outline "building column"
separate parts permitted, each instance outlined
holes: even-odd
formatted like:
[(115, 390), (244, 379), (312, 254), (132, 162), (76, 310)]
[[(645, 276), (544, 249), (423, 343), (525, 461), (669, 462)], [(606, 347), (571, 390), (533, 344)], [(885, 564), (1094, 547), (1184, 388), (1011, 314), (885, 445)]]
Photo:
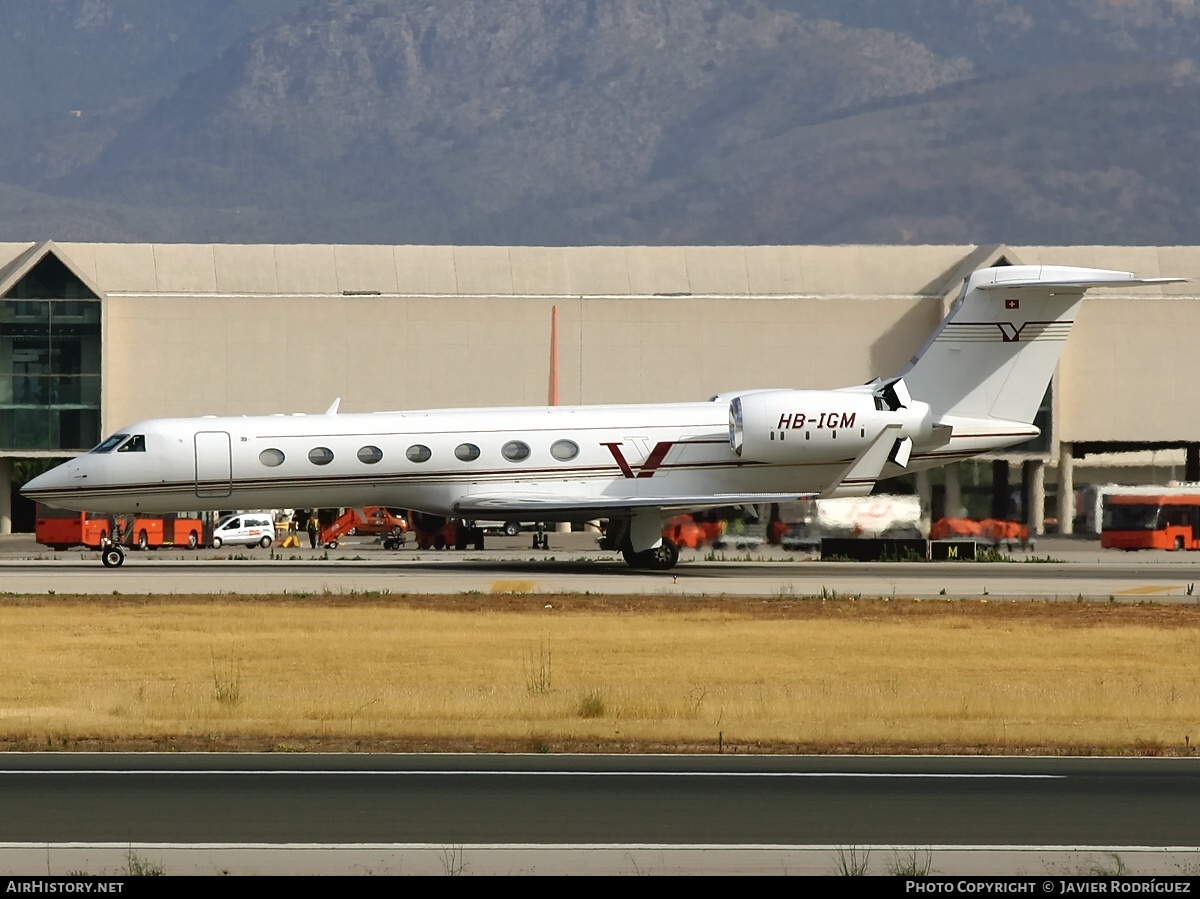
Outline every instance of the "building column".
[(961, 498), (960, 463), (955, 463), (945, 467), (945, 482), (944, 513), (947, 518), (959, 518), (966, 517)]
[(1028, 460), (1023, 463), (1022, 478), (1022, 487), (1024, 499), (1024, 518), (1031, 536), (1039, 536), (1045, 533), (1045, 463), (1040, 460)]
[(920, 506), (920, 517), (918, 526), (923, 536), (929, 536), (932, 520), (932, 486), (929, 469), (924, 469), (916, 472), (916, 491)]
[(1062, 441), (1059, 448), (1058, 481), (1057, 503), (1058, 533), (1062, 535), (1073, 535), (1073, 524), (1075, 509), (1075, 504), (1073, 480), (1073, 463), (1072, 444)]
[(1009, 494), (1009, 463), (1004, 460), (993, 460), (992, 465), (992, 502), (991, 517), (1000, 520), (1009, 520), (1011, 516), (1011, 504)]
[(7, 535), (12, 533), (12, 476), (13, 468), (12, 459), (8, 457), (1, 457), (0, 462), (0, 535)]

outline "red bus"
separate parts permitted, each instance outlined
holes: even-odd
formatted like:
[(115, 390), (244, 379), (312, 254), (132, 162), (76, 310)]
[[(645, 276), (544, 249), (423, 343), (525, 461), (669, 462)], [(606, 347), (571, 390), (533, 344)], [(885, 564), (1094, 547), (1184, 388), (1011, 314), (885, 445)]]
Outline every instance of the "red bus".
[(196, 548), (202, 544), (205, 532), (202, 520), (177, 514), (137, 517), (121, 517), (56, 509), (38, 504), (35, 524), (35, 540), (57, 551), (76, 546), (99, 548), (103, 542), (119, 530), (118, 543), (140, 549), (168, 546)]
[(38, 504), (36, 509), (35, 528), (35, 540), (59, 552), (73, 546), (84, 546), (92, 548), (99, 548), (103, 540), (109, 537), (113, 528), (110, 516), (93, 513), (85, 513), (59, 509)]
[(1200, 550), (1200, 494), (1188, 495), (1113, 495), (1106, 497), (1102, 519), (1101, 546), (1105, 548), (1181, 550)]
[(161, 515), (137, 517), (124, 521), (123, 534), (125, 544), (142, 550), (160, 547), (175, 547), (195, 549), (201, 546), (205, 532), (204, 521), (177, 513), (169, 513)]

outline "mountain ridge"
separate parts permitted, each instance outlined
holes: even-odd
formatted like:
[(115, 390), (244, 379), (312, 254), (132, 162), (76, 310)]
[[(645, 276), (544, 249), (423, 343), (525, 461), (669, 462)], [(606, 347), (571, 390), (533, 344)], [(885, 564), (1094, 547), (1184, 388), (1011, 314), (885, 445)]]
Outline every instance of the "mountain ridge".
[[(517, 6), (470, 0), (437, 3), (340, 0), (311, 5), (275, 0), (279, 14), (220, 31), (218, 57), (179, 76), (175, 90), (136, 94), (126, 115), (66, 124), (24, 161), (0, 156), (0, 179), (23, 189), (19, 203), (0, 190), (0, 239), (104, 233), (105, 210), (122, 239), (330, 242), (457, 243), (1186, 242), (1197, 240), (1190, 161), (1198, 148), (1200, 13), (1170, 1), (1069, 3), (1053, 29), (1042, 5), (1009, 0), (914, 0), (905, 16), (888, 4), (818, 0), (531, 0)], [(1042, 58), (1007, 68), (996, 54), (962, 55), (956, 47), (1018, 46), (1021, 33), (1037, 48), (1060, 42), (1065, 60), (1049, 69)], [(137, 0), (61, 0), (60, 6), (111, 19), (138, 6)], [(1114, 47), (1112, 59), (1088, 58), (1087, 47)], [(196, 19), (178, 16), (170, 22), (196, 33)], [(74, 203), (80, 228), (64, 224)], [(1174, 58), (1147, 59), (1170, 45)]]

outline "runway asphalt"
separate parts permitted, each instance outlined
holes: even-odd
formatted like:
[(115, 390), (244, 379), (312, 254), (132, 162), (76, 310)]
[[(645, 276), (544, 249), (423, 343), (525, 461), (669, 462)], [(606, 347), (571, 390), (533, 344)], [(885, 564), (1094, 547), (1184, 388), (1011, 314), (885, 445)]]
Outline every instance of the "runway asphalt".
[(1176, 875), (1200, 870), (1200, 825), (1191, 814), (1200, 795), (1200, 759), (1138, 759), (835, 757), (389, 756), (14, 754), (0, 757), (0, 788), (7, 812), (0, 824), (0, 867), (11, 873), (61, 872), (87, 858), (91, 873), (116, 872), (129, 853), (174, 872), (299, 873), (339, 870), (345, 873), (469, 873), (834, 873), (848, 852), (875, 855), (875, 874), (915, 853), (939, 873), (1074, 874), (1093, 866)]

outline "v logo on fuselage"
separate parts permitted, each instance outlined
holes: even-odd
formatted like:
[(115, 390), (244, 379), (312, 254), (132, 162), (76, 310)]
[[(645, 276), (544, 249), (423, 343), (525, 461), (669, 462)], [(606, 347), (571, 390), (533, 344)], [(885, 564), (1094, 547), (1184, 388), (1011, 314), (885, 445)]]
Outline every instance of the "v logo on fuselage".
[(638, 478), (648, 478), (653, 476), (674, 444), (674, 441), (659, 441), (654, 447), (636, 472), (627, 461), (621, 448), (623, 444), (619, 442), (601, 444), (609, 449), (624, 477), (629, 479)]

